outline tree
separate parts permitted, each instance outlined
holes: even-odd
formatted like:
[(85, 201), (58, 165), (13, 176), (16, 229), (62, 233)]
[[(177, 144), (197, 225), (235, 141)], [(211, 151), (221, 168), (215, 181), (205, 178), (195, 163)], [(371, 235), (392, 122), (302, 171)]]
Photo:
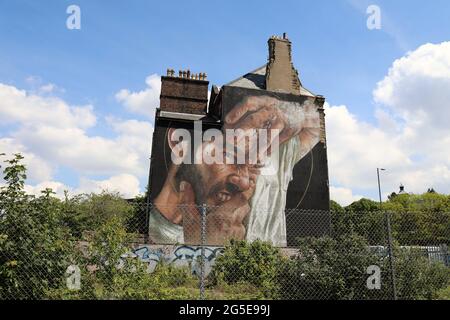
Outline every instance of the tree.
[(209, 279), (212, 285), (220, 285), (222, 281), (229, 285), (248, 283), (258, 288), (263, 296), (269, 298), (276, 296), (277, 288), (277, 273), (284, 259), (281, 254), (278, 248), (273, 247), (271, 244), (257, 240), (251, 243), (244, 241), (240, 241), (232, 240), (224, 249), (223, 253), (217, 258)]
[(59, 200), (53, 197), (50, 189), (45, 189), (40, 197), (29, 196), (23, 191), (26, 177), (26, 167), (20, 162), (23, 158), (20, 154), (16, 154), (13, 159), (6, 160), (7, 165), (3, 172), (6, 185), (0, 188), (0, 299), (13, 298), (17, 299), (24, 298), (30, 298), (37, 299), (42, 298), (48, 289), (58, 286), (67, 266), (70, 265), (72, 243), (68, 231), (61, 223), (61, 209)]
[(370, 249), (364, 238), (355, 234), (349, 234), (334, 239), (329, 237), (319, 238), (308, 238), (300, 240), (298, 252), (280, 271), (279, 280), (279, 296), (283, 299), (321, 299), (330, 300), (347, 299), (381, 299), (386, 297), (386, 285), (382, 282), (382, 290), (369, 290), (366, 285), (368, 275), (367, 268), (372, 265), (378, 266), (382, 271), (381, 276), (384, 280), (386, 273), (385, 260)]

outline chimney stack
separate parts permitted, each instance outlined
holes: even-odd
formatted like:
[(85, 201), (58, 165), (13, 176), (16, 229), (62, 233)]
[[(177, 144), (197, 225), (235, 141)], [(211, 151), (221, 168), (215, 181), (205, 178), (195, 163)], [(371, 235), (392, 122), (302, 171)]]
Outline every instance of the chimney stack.
[(282, 37), (273, 36), (268, 40), (269, 54), (268, 63), (266, 69), (266, 90), (273, 91), (282, 92), (300, 95), (300, 91), (301, 83), (298, 76), (298, 71), (293, 67), (291, 52), (291, 43), (285, 32)]
[(206, 79), (206, 73), (193, 74), (189, 69), (187, 70), (179, 70), (177, 78), (173, 69), (167, 69), (167, 75), (161, 77), (161, 82), (160, 109), (163, 111), (193, 114), (206, 114), (208, 98), (208, 87), (209, 83)]

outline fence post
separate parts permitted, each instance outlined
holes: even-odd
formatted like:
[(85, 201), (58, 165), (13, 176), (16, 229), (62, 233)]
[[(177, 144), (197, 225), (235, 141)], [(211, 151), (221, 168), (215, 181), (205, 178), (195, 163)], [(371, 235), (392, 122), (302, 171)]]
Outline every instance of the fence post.
[(202, 204), (201, 209), (201, 249), (200, 270), (200, 299), (203, 300), (205, 299), (205, 256), (206, 234), (206, 204)]
[(393, 250), (392, 237), (391, 224), (390, 217), (390, 213), (386, 211), (385, 214), (386, 221), (386, 225), (388, 240), (388, 247), (389, 263), (391, 283), (392, 291), (394, 300), (397, 300), (396, 284), (395, 277), (395, 270), (394, 259)]

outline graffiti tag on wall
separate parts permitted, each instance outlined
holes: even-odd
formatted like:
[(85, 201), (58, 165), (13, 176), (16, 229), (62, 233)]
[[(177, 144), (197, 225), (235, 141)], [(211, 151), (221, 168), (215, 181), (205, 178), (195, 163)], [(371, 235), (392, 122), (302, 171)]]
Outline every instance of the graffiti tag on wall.
[[(122, 258), (138, 258), (142, 261), (148, 264), (148, 272), (152, 272), (156, 269), (157, 264), (161, 262), (179, 267), (190, 267), (192, 274), (196, 275), (200, 275), (200, 262), (199, 260), (202, 254), (202, 248), (200, 247), (184, 245), (178, 246), (158, 246), (142, 245), (137, 247), (131, 252), (122, 256)], [(224, 251), (222, 247), (204, 247), (205, 274), (208, 275), (211, 270), (217, 256)]]

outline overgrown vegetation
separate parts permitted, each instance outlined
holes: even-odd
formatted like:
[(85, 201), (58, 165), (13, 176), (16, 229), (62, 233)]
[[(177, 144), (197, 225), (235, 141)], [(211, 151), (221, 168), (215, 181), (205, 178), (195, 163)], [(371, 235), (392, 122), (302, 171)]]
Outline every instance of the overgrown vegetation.
[[(24, 191), (27, 170), (21, 162), (22, 156), (18, 154), (13, 158), (5, 161), (4, 176), (5, 184), (0, 187), (0, 300), (5, 299), (197, 299), (199, 295), (199, 282), (189, 269), (159, 263), (153, 272), (148, 272), (148, 264), (130, 255), (132, 241), (142, 229), (138, 224), (144, 212), (115, 194), (108, 193), (83, 195), (58, 199), (50, 189), (43, 190), (40, 196), (29, 195)], [(215, 299), (386, 299), (392, 297), (387, 256), (385, 251), (377, 251), (375, 246), (385, 243), (385, 217), (377, 203), (363, 198), (345, 209), (332, 202), (332, 237), (299, 239), (298, 247), (289, 256), (267, 243), (261, 242), (232, 241), (218, 258), (207, 280), (206, 298)], [(450, 212), (449, 197), (430, 192), (421, 196), (395, 195), (382, 208), (393, 211), (392, 224), (395, 243), (394, 251), (397, 289), (399, 299), (450, 299), (450, 270), (441, 263), (430, 262), (423, 252), (407, 245), (450, 243), (450, 218), (446, 212)], [(369, 290), (366, 285), (368, 268), (371, 264), (381, 268), (381, 290)], [(79, 266), (82, 280), (80, 290), (70, 290), (67, 285), (67, 266)]]
[(267, 298), (272, 298), (276, 297), (278, 289), (278, 284), (276, 280), (279, 270), (282, 266), (284, 261), (286, 260), (278, 249), (267, 243), (259, 241), (255, 241), (250, 244), (244, 241), (231, 241), (224, 251), (216, 260), (215, 265), (210, 275), (209, 280), (212, 285), (226, 285), (243, 284), (247, 283), (255, 288), (258, 288), (259, 296)]
[(367, 199), (361, 199), (344, 208), (332, 200), (331, 206), (332, 212), (333, 231), (337, 234), (344, 234), (351, 231), (359, 234), (367, 239), (371, 245), (376, 245), (385, 243), (386, 226), (385, 219), (385, 212), (389, 213), (391, 217), (393, 238), (397, 240), (400, 245), (450, 245), (450, 196), (436, 193), (437, 192), (427, 192), (421, 195), (407, 194), (391, 195), (388, 201), (384, 202), (380, 209), (380, 204), (374, 201)]

